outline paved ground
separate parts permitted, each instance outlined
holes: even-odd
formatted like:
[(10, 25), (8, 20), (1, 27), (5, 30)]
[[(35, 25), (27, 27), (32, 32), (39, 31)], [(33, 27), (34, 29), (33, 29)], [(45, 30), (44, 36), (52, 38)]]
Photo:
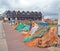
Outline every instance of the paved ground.
[(52, 51), (60, 51), (60, 48), (56, 47), (50, 47), (49, 50)]
[(0, 21), (0, 51), (8, 51), (7, 45), (5, 37), (5, 34), (3, 28), (2, 21)]

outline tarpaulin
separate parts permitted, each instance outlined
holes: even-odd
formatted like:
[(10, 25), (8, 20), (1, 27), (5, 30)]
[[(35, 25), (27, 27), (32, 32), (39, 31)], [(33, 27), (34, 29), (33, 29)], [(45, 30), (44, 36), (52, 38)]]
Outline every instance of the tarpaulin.
[(26, 24), (19, 23), (17, 27), (16, 26), (15, 30), (22, 31), (29, 30), (30, 28), (30, 26)]

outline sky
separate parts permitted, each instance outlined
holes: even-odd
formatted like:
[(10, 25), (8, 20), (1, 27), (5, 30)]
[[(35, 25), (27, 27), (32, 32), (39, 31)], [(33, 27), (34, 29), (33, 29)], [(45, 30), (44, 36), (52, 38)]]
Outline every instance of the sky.
[(58, 15), (58, 11), (60, 6), (60, 0), (0, 0), (0, 14), (7, 10), (17, 10), (24, 11), (22, 10), (27, 11), (40, 11), (44, 14), (42, 15)]

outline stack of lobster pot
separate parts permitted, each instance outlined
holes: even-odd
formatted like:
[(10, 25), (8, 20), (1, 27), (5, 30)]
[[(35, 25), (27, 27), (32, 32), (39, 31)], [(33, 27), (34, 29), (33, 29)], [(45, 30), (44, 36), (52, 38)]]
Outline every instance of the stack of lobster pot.
[(59, 8), (59, 12), (58, 21), (58, 36), (60, 36), (60, 10)]

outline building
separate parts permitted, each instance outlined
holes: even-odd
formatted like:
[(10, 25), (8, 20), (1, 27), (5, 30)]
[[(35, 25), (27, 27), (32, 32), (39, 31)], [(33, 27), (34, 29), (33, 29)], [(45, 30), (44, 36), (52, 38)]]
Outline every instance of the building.
[(36, 12), (30, 11), (32, 12), (26, 11), (28, 12), (22, 11), (23, 12), (17, 11), (12, 11), (8, 10), (6, 14), (7, 16), (7, 18), (12, 18), (13, 19), (17, 18), (19, 20), (41, 20), (42, 18), (42, 13), (40, 12)]

